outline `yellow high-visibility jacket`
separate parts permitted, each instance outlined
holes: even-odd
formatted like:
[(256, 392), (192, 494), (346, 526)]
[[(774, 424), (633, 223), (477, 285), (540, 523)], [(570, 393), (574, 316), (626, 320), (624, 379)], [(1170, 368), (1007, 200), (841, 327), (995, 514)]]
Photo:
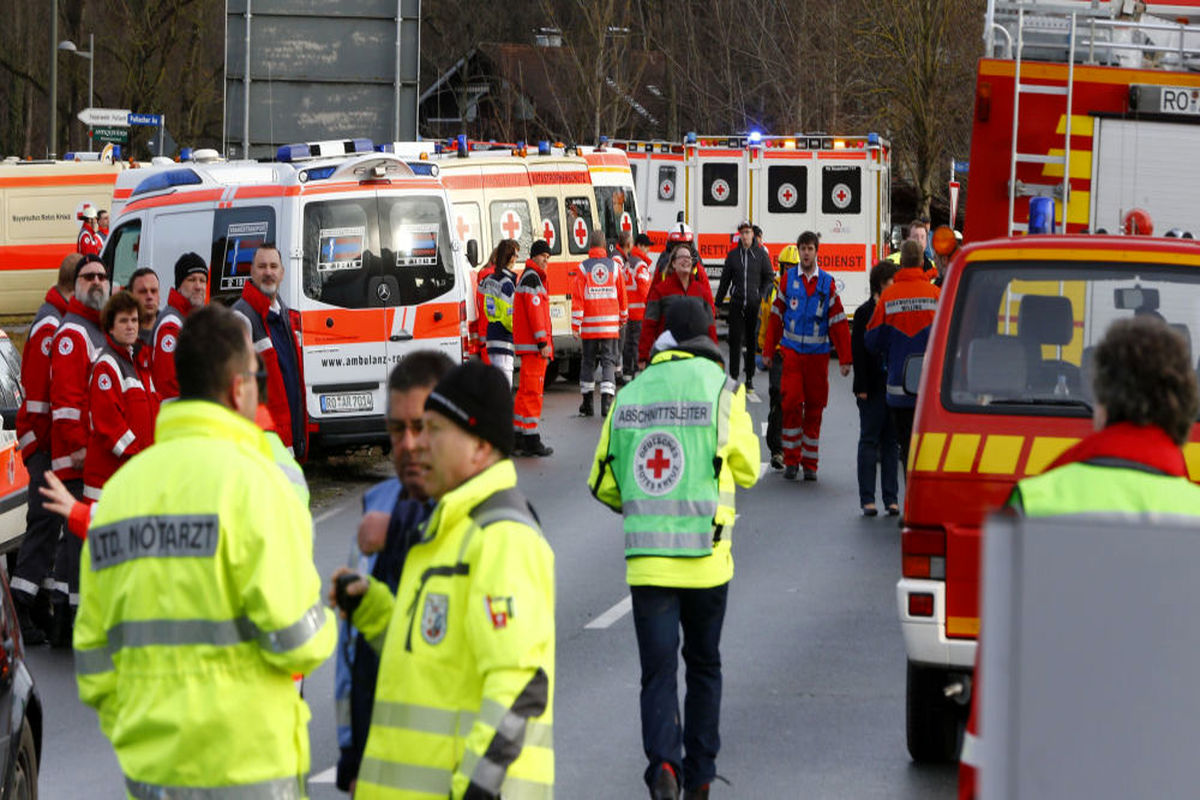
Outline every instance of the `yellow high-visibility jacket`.
[(375, 578), (353, 618), (353, 623), (381, 655), (374, 709), (355, 795), (356, 799), (461, 798), (472, 784), (487, 793), (505, 798), (547, 800), (553, 796), (554, 770), (552, 735), (555, 643), (554, 614), (554, 557), (525, 498), (517, 490), (513, 462), (503, 459), (443, 496), (426, 524), (422, 540), (408, 551), (396, 597)]
[(332, 653), (337, 627), (320, 597), (321, 583), (312, 559), (312, 517), (272, 457), (270, 446), (260, 428), (225, 407), (208, 401), (182, 400), (164, 406), (157, 422), (155, 445), (134, 457), (110, 479), (96, 508), (81, 558), (80, 603), (74, 631), (75, 664), (80, 699), (99, 711), (100, 726), (117, 753), (130, 798), (194, 796), (183, 789), (204, 790), (203, 796), (302, 798), (309, 768), (308, 707), (296, 691), (291, 675), (312, 671)]

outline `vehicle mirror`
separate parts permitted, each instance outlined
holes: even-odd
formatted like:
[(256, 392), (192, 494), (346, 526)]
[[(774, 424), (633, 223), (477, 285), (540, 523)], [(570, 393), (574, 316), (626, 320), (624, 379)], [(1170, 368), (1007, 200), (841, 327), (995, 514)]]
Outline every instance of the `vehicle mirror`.
[(944, 257), (951, 255), (957, 249), (958, 241), (953, 229), (948, 226), (941, 226), (933, 232), (932, 239), (932, 249), (938, 254)]
[(472, 268), (477, 268), (479, 263), (479, 252), (478, 241), (474, 239), (467, 240), (466, 249), (466, 257)]
[(904, 365), (902, 377), (903, 377), (903, 389), (906, 394), (913, 396), (917, 395), (923, 368), (924, 353), (914, 353), (907, 356)]
[(1114, 289), (1114, 304), (1117, 309), (1143, 311), (1158, 310), (1160, 299), (1158, 288), (1127, 287)]

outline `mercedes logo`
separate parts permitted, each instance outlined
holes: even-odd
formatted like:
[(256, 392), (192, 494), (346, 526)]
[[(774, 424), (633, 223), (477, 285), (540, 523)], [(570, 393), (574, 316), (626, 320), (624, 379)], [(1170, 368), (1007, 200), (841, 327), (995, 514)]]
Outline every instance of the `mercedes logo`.
[(376, 292), (378, 299), (384, 302), (388, 301), (391, 295), (391, 290), (389, 286), (386, 282), (382, 282), (377, 285)]

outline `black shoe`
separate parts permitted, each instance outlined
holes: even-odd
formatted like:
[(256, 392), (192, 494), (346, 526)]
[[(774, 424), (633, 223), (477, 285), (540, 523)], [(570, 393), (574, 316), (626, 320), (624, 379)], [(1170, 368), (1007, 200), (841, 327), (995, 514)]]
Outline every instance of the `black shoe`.
[(696, 789), (688, 789), (683, 792), (683, 800), (708, 800), (709, 796), (710, 785), (708, 784)]
[(541, 441), (540, 434), (535, 433), (526, 436), (524, 447), (524, 454), (528, 456), (537, 457), (544, 457), (552, 455), (554, 451), (553, 448), (546, 445)]
[(899, 506), (895, 504), (892, 504), (887, 507), (887, 515), (891, 517), (899, 516), (900, 512)]
[(796, 480), (799, 472), (799, 465), (786, 465), (783, 476), (787, 480)]
[(63, 600), (52, 600), (52, 617), (49, 635), (49, 640), (51, 647), (61, 649), (70, 648), (72, 644), (72, 633), (74, 617), (74, 610), (64, 598)]
[(33, 621), (32, 607), (34, 600), (23, 593), (14, 592), (14, 599), (23, 642), (27, 646), (34, 646), (44, 644), (47, 640), (47, 636), (44, 630)]
[(517, 433), (514, 438), (514, 447), (512, 453), (512, 457), (524, 457), (530, 455), (527, 448), (527, 441), (529, 437), (527, 434)]
[(862, 515), (865, 517), (874, 517), (878, 516), (878, 509), (873, 505), (866, 505), (862, 506)]
[(601, 394), (601, 411), (600, 413), (601, 417), (607, 417), (612, 404), (614, 395), (610, 394)]
[(745, 389), (747, 393), (753, 392), (754, 390), (752, 379), (747, 379), (745, 383)]
[(582, 395), (581, 405), (579, 408), (579, 416), (586, 417), (591, 417), (595, 415), (594, 406), (594, 397), (593, 393), (589, 393)]
[(771, 468), (775, 470), (783, 470), (785, 466), (783, 455), (780, 453), (776, 453), (771, 455), (770, 464)]
[(664, 762), (660, 767), (654, 782), (650, 788), (650, 800), (679, 800), (679, 788), (677, 779), (674, 769), (668, 764)]
[(806, 469), (804, 471), (804, 481), (815, 482), (818, 480), (816, 470)]

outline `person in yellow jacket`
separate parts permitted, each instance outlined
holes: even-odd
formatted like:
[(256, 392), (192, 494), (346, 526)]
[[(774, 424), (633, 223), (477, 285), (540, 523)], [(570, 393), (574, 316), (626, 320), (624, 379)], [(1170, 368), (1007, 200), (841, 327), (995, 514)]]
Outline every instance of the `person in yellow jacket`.
[(253, 421), (257, 404), (255, 353), (244, 325), (225, 306), (213, 305), (194, 311), (180, 331), (175, 354), (181, 397), (163, 409), (157, 421), (155, 444), (129, 461), (112, 477), (95, 509), (83, 551), (79, 608), (74, 634), (75, 666), (80, 699), (97, 710), (102, 731), (112, 743), (125, 778), (126, 795), (133, 798), (198, 797), (303, 798), (309, 769), (308, 708), (293, 686), (292, 674), (311, 672), (331, 654), (336, 635), (331, 612), (321, 604), (320, 581), (312, 560), (312, 519), (274, 460), (267, 439)]
[[(752, 487), (759, 475), (759, 443), (745, 406), (745, 389), (726, 376), (719, 350), (707, 335), (708, 314), (700, 299), (684, 298), (666, 308), (666, 331), (658, 338), (649, 367), (622, 390), (604, 425), (588, 481), (595, 498), (624, 515), (625, 554), (642, 672), (640, 696), (643, 746), (649, 763), (643, 776), (654, 800), (676, 800), (682, 784), (685, 800), (705, 800), (716, 771), (721, 683), (719, 644), (733, 564), (730, 541), (735, 520), (735, 486)], [(676, 685), (680, 631), (682, 627), (687, 687), (682, 727)]]
[[(765, 439), (770, 455), (770, 466), (776, 470), (783, 470), (785, 466), (783, 453), (782, 430), (782, 393), (781, 389), (782, 369), (782, 359), (779, 355), (781, 344), (776, 346), (776, 353), (771, 353), (771, 365), (769, 369), (769, 402), (768, 421)], [(786, 271), (800, 263), (800, 256), (797, 246), (788, 244), (780, 252), (775, 277), (769, 296), (760, 304), (758, 346), (760, 360), (765, 356), (766, 336), (774, 301), (779, 289), (782, 276)]]
[(427, 470), (426, 491), (439, 500), (419, 540), (407, 553), (396, 596), (374, 577), (367, 580), (343, 567), (334, 573), (331, 597), (381, 656), (371, 724), (354, 794), (356, 800), (445, 798), (475, 800), (494, 798), (548, 800), (553, 797), (554, 763), (552, 740), (555, 639), (554, 616), (554, 558), (531, 506), (516, 487), (516, 472), (510, 457), (514, 444), (512, 395), (507, 380), (497, 368), (473, 361), (449, 372), (428, 396), (417, 459)]

